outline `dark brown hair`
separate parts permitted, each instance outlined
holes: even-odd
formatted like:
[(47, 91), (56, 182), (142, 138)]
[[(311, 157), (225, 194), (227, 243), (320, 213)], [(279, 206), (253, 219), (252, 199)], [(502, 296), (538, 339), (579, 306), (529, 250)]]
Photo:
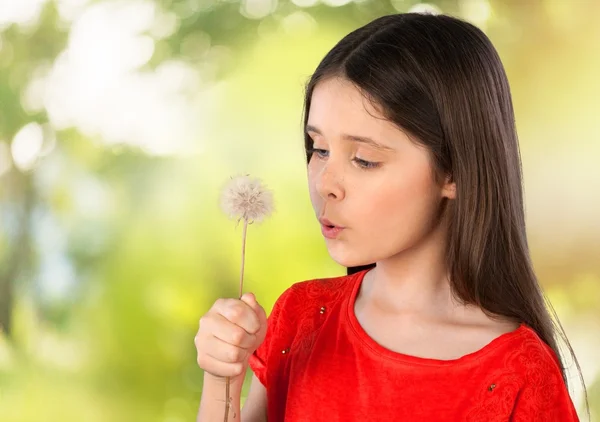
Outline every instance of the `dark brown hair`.
[[(464, 303), (477, 305), (487, 313), (526, 323), (553, 349), (560, 362), (564, 381), (568, 385), (564, 362), (558, 347), (558, 334), (564, 340), (577, 366), (582, 381), (580, 366), (551, 305), (546, 303), (532, 266), (526, 235), (520, 156), (509, 83), (499, 56), (488, 37), (474, 25), (450, 16), (406, 13), (381, 17), (347, 35), (325, 56), (308, 82), (305, 96), (304, 123), (307, 124), (313, 90), (319, 82), (332, 77), (341, 77), (351, 82), (391, 121), (430, 151), (436, 175), (451, 178), (456, 184), (456, 199), (445, 203), (449, 219), (449, 231), (447, 239), (447, 262), (453, 294)], [(306, 161), (311, 159), (312, 139), (305, 133)], [(347, 268), (348, 275), (376, 265)]]

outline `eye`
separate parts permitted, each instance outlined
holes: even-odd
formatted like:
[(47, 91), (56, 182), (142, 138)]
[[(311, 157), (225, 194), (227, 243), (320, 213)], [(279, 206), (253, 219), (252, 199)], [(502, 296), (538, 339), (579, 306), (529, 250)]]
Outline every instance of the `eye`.
[(329, 151), (322, 149), (321, 149), (312, 148), (307, 150), (307, 154), (308, 152), (311, 156), (316, 154), (317, 156), (318, 157), (322, 159), (328, 157)]
[(370, 169), (378, 167), (381, 164), (378, 162), (373, 162), (364, 160), (357, 157), (356, 156), (353, 160), (358, 166), (364, 169)]

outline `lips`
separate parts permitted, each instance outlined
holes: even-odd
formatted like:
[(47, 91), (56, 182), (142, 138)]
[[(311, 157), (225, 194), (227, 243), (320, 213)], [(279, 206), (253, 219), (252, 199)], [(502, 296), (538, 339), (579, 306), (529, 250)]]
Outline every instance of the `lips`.
[(325, 218), (319, 218), (320, 223), (324, 226), (326, 226), (330, 228), (338, 228), (342, 229), (345, 228)]
[(334, 223), (327, 219), (323, 218), (319, 218), (321, 225), (321, 229), (323, 236), (329, 239), (333, 239), (337, 238), (340, 233), (344, 230), (344, 227), (338, 226)]

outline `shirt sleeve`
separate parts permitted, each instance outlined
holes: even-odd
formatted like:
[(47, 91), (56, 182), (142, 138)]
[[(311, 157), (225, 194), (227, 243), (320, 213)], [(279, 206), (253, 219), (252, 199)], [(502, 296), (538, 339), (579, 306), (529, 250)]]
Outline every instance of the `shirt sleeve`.
[(265, 339), (255, 352), (249, 358), (249, 365), (253, 372), (266, 389), (268, 385), (268, 372), (274, 369), (269, 364), (272, 359), (273, 353), (277, 351), (277, 345), (281, 343), (281, 338), (285, 338), (287, 329), (290, 325), (285, 310), (289, 305), (294, 285), (282, 293), (280, 297), (276, 300), (271, 313), (267, 319), (267, 330)]
[(563, 380), (561, 371), (557, 359), (550, 354), (547, 359), (542, 359), (531, 366), (525, 383), (517, 398), (510, 422), (580, 422), (566, 385)]

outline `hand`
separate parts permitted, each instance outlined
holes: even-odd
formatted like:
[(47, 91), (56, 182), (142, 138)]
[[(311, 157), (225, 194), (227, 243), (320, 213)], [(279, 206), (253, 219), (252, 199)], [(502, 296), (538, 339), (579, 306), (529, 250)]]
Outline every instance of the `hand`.
[(208, 374), (219, 380), (223, 380), (227, 377), (236, 377), (244, 374), (248, 364), (248, 359), (263, 342), (266, 334), (267, 318), (264, 310), (252, 293), (246, 293), (239, 299), (218, 299), (211, 308), (199, 321), (199, 328), (194, 340), (197, 351), (197, 363)]

